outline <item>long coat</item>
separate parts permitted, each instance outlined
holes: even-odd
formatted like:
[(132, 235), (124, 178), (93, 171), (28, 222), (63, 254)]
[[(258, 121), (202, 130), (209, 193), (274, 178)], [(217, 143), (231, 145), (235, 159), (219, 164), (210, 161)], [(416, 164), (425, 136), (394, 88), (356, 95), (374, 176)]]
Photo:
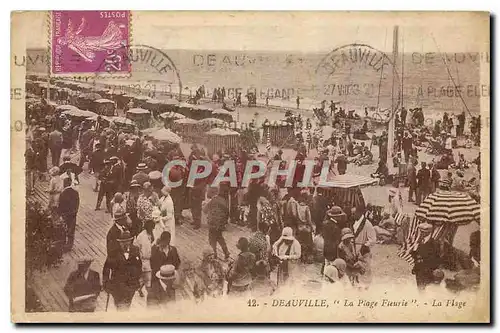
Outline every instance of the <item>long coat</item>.
[(113, 294), (122, 292), (127, 293), (134, 292), (139, 289), (140, 284), (139, 282), (142, 272), (142, 264), (139, 253), (139, 249), (132, 244), (129, 249), (128, 260), (122, 251), (116, 252), (107, 258), (103, 270), (103, 283), (109, 293)]
[[(73, 271), (69, 276), (64, 289), (65, 293), (69, 299), (69, 312), (94, 312), (96, 305), (96, 299), (100, 292), (101, 287), (99, 273), (89, 269), (87, 279), (78, 271)], [(94, 294), (96, 296), (80, 302), (73, 302), (74, 298), (76, 297)]]

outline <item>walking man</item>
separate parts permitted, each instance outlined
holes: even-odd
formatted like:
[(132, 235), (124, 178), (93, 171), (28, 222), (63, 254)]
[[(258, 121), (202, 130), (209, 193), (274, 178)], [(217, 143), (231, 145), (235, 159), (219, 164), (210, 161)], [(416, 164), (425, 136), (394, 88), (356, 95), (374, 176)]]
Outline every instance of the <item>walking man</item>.
[(228, 221), (229, 215), (228, 196), (229, 198), (229, 183), (222, 182), (220, 185), (218, 195), (214, 197), (207, 203), (203, 209), (203, 212), (207, 214), (207, 218), (209, 230), (209, 243), (213, 250), (216, 257), (217, 257), (217, 243), (220, 244), (225, 256), (226, 261), (231, 257), (222, 233)]
[(418, 188), (417, 193), (417, 204), (418, 206), (421, 202), (421, 201), (425, 199), (429, 193), (430, 187), (430, 172), (427, 168), (425, 162), (421, 162), (421, 168), (417, 173), (417, 177), (416, 175)]
[(108, 255), (103, 270), (103, 281), (104, 289), (113, 296), (114, 302), (118, 311), (129, 310), (134, 294), (140, 288), (140, 280), (142, 273), (142, 264), (139, 253), (139, 249), (132, 244), (133, 238), (129, 232), (126, 231), (121, 234), (117, 240), (119, 247), (116, 252)]
[(67, 228), (67, 237), (66, 248), (68, 251), (72, 248), (74, 241), (75, 232), (76, 224), (76, 217), (78, 212), (80, 201), (79, 194), (77, 190), (72, 187), (72, 179), (69, 177), (64, 179), (63, 184), (64, 188), (59, 197), (59, 202), (58, 211), (65, 223)]
[(55, 127), (53, 131), (49, 134), (49, 149), (51, 153), (51, 158), (52, 166), (59, 166), (59, 164), (62, 148), (63, 140), (62, 133)]

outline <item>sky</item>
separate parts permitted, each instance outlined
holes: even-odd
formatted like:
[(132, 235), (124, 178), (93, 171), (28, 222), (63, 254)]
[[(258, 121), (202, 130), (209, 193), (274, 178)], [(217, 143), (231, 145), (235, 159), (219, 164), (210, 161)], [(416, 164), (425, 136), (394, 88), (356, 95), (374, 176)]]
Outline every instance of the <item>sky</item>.
[[(390, 51), (392, 47), (392, 32), (394, 25), (400, 25), (400, 47), (406, 52), (477, 52), (488, 50), (489, 33), (488, 24), (489, 15), (480, 13), (400, 13), (380, 12), (376, 14), (365, 12), (340, 13), (326, 12), (244, 12), (179, 12), (143, 11), (132, 13), (132, 44), (144, 44), (164, 49), (229, 50), (241, 51), (250, 50), (309, 52), (324, 52), (346, 44), (357, 43), (365, 43), (383, 51)], [(31, 12), (28, 19), (22, 21), (23, 30), (27, 32), (27, 48), (40, 48), (47, 47), (49, 34), (47, 12)], [(14, 26), (13, 37), (17, 34)]]

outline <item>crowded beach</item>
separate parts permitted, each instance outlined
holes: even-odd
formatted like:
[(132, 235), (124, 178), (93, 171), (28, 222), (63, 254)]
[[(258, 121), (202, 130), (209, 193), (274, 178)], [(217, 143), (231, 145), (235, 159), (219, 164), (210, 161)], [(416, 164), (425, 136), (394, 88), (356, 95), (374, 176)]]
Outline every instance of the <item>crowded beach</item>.
[[(450, 293), (473, 291), (479, 286), (480, 249), (479, 224), (481, 159), (479, 152), (481, 119), (466, 110), (452, 114), (445, 113), (432, 124), (425, 122), (422, 107), (404, 108), (375, 117), (369, 105), (362, 110), (348, 110), (337, 102), (324, 100), (312, 110), (300, 109), (300, 96), (295, 96), (296, 108), (281, 108), (278, 121), (268, 103), (260, 104), (252, 93), (228, 99), (223, 86), (212, 89), (201, 86), (190, 96), (141, 91), (136, 93), (117, 91), (107, 85), (28, 74), (26, 82), (26, 136), (27, 256), (40, 251), (39, 244), (44, 244), (47, 269), (56, 269), (61, 260), (71, 257), (75, 266), (65, 273), (62, 291), (67, 299), (58, 311), (87, 312), (112, 309), (128, 310), (135, 301), (152, 308), (171, 307), (184, 298), (199, 303), (208, 299), (230, 297), (252, 298), (270, 296), (292, 286), (306, 287), (319, 293), (326, 286), (362, 292), (370, 289), (376, 281), (390, 282), (404, 276), (421, 293), (437, 288)], [(93, 199), (91, 217), (109, 230), (101, 241), (106, 255), (103, 262), (77, 249), (83, 202)], [(267, 167), (262, 175), (243, 182), (245, 171), (251, 161), (259, 161)], [(212, 186), (220, 171), (229, 160), (233, 163), (236, 182), (221, 181)], [(203, 173), (207, 162), (211, 166), (208, 174), (188, 183), (189, 175)], [(197, 251), (200, 262), (184, 260), (186, 251)], [(206, 230), (208, 235), (202, 244), (188, 244)], [(233, 230), (239, 230), (235, 244), (227, 244)], [(47, 194), (47, 200), (40, 200), (36, 191), (42, 187)], [(270, 183), (272, 166), (277, 164), (279, 172)], [(240, 113), (243, 107), (257, 110), (243, 117)], [(183, 161), (182, 166), (164, 167), (171, 161)], [(391, 265), (400, 269), (390, 274)], [(182, 186), (168, 185), (181, 180)]]

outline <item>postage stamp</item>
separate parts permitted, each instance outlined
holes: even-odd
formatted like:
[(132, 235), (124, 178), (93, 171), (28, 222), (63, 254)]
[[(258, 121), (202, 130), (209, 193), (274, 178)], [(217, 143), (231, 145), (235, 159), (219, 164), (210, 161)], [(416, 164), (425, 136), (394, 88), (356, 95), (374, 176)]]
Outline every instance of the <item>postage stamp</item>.
[(52, 21), (50, 38), (51, 46), (51, 70), (53, 74), (73, 74), (90, 73), (94, 74), (105, 73), (116, 73), (120, 74), (129, 73), (131, 69), (130, 63), (127, 59), (126, 54), (130, 39), (130, 11), (53, 11), (51, 17)]

